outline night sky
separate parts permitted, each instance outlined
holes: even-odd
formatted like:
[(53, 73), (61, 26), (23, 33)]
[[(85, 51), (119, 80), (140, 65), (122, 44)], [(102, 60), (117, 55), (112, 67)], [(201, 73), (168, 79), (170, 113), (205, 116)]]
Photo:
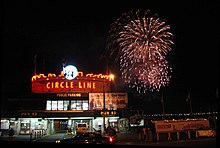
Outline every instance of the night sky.
[[(105, 60), (99, 58), (105, 49), (106, 41), (110, 25), (125, 12), (138, 9), (143, 10), (150, 10), (153, 14), (158, 14), (159, 18), (165, 19), (167, 24), (171, 25), (171, 31), (174, 35), (174, 45), (170, 54), (169, 58), (173, 71), (170, 83), (164, 90), (165, 112), (188, 112), (189, 110), (186, 98), (190, 90), (192, 102), (194, 112), (217, 110), (217, 103), (216, 88), (219, 88), (219, 35), (220, 31), (219, 26), (220, 19), (217, 1), (211, 0), (166, 1), (133, 0), (77, 1), (73, 0), (61, 1), (56, 0), (50, 1), (44, 0), (40, 1), (24, 0), (19, 1), (5, 0), (3, 10), (3, 23), (2, 92), (2, 102), (4, 106), (7, 96), (15, 96), (22, 97), (31, 94), (31, 78), (34, 73), (34, 58), (37, 54), (37, 74), (42, 73), (46, 74), (50, 73), (61, 74), (63, 58), (69, 64), (75, 65), (79, 70), (85, 73), (105, 73)], [(161, 106), (160, 99), (149, 92), (150, 96), (145, 94), (139, 95), (136, 97), (132, 96), (130, 103), (135, 108), (143, 109), (149, 113), (161, 112)], [(125, 90), (120, 79), (116, 77), (116, 87), (119, 91)]]

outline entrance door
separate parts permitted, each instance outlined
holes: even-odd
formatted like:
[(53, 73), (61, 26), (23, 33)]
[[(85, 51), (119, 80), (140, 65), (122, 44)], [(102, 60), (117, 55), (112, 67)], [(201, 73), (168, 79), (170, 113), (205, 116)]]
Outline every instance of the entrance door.
[(67, 129), (68, 121), (66, 120), (56, 120), (54, 121), (55, 131), (57, 133), (65, 133)]

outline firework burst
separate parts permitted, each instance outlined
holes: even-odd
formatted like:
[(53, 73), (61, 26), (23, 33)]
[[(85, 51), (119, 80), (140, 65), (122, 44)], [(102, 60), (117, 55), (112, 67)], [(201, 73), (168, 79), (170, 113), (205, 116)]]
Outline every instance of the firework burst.
[(161, 86), (165, 86), (168, 85), (171, 75), (172, 70), (169, 65), (166, 59), (166, 55), (172, 50), (171, 46), (173, 43), (171, 39), (173, 35), (170, 31), (170, 26), (166, 25), (165, 21), (160, 19), (156, 16), (150, 16), (149, 13), (151, 11), (145, 11), (143, 14), (138, 10), (134, 12), (132, 11), (122, 14), (111, 26), (108, 37), (107, 42), (107, 51), (110, 56), (117, 55), (116, 57), (119, 61), (120, 68), (121, 74), (124, 79), (129, 85), (129, 87), (135, 88), (139, 92), (150, 90), (159, 90)]

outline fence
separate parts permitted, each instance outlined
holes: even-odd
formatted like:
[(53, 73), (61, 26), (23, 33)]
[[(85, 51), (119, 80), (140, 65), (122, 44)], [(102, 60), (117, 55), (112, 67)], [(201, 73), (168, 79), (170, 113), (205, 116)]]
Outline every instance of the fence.
[(46, 131), (47, 130), (42, 129), (38, 129), (36, 130), (32, 130), (32, 132), (30, 134), (30, 141), (36, 140), (41, 138), (47, 134)]

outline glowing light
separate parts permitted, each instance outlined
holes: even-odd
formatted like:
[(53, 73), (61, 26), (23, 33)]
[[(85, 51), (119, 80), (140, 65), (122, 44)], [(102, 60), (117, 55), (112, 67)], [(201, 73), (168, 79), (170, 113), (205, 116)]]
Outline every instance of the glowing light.
[(150, 16), (148, 11), (142, 14), (139, 10), (135, 11), (136, 12), (131, 11), (127, 13), (122, 14), (111, 26), (108, 37), (107, 42), (107, 53), (111, 57), (116, 56), (114, 57), (119, 63), (120, 67), (120, 71), (122, 76), (129, 87), (134, 88), (139, 92), (145, 92), (148, 90), (159, 90), (161, 86), (165, 86), (169, 84), (169, 81), (171, 77), (172, 68), (170, 67), (168, 62), (166, 59), (168, 52), (172, 50), (171, 46), (173, 43), (171, 39), (173, 35), (170, 31), (170, 26), (166, 24), (164, 20), (162, 20), (156, 16)]
[(114, 80), (114, 75), (112, 74), (109, 75), (110, 79), (110, 80)]
[(67, 65), (69, 66), (63, 67), (64, 77), (69, 80), (71, 80), (75, 78), (78, 74), (78, 71), (76, 67), (72, 65)]

